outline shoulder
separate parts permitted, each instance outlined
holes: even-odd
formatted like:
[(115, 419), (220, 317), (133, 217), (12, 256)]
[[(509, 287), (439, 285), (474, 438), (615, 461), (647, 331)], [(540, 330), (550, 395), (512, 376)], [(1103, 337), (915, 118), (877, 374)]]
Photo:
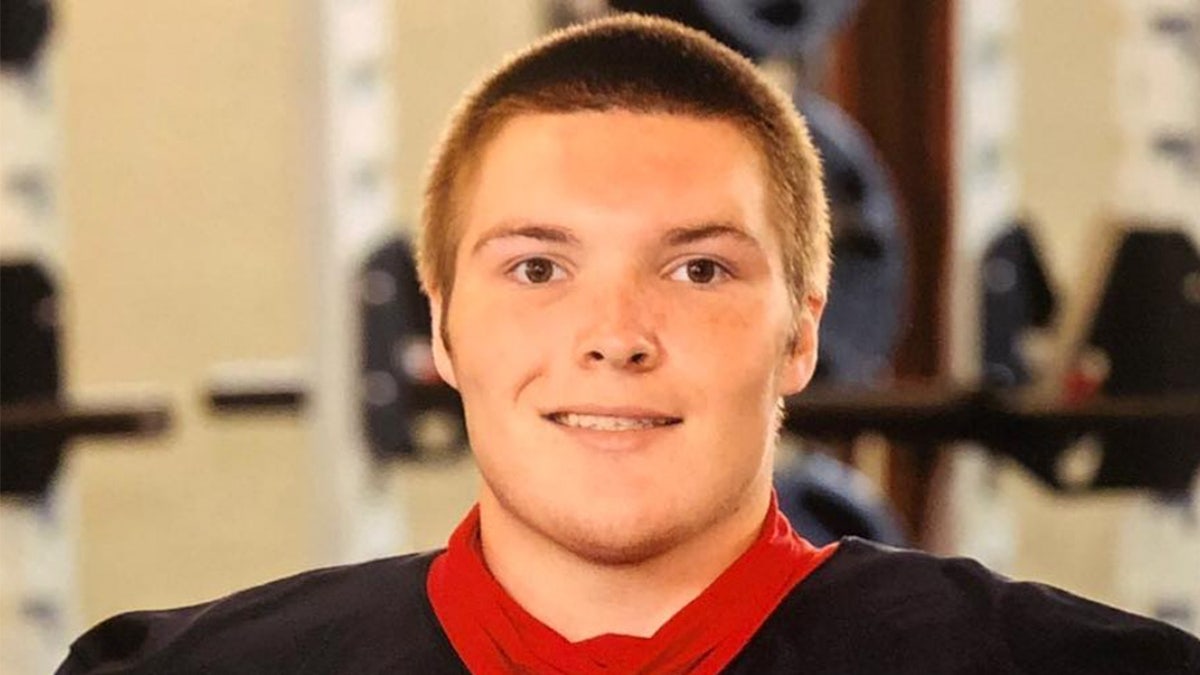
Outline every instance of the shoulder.
[(423, 672), (453, 672), (457, 660), (434, 616), (425, 591), (425, 581), (435, 553), (424, 553), (312, 571), (241, 591), (214, 601), (174, 610), (133, 612), (110, 618), (87, 632), (72, 645), (67, 661), (60, 667), (59, 674), (89, 673), (328, 672), (349, 668), (355, 672), (378, 672), (419, 669)]
[(785, 599), (754, 640), (775, 644), (765, 651), (792, 655), (798, 665), (829, 667), (828, 672), (940, 673), (944, 672), (1092, 674), (1117, 673), (1200, 674), (1200, 641), (1168, 625), (1105, 606), (1041, 584), (1015, 582), (994, 573), (971, 559), (939, 557), (920, 552), (894, 549), (850, 537), (839, 544), (838, 551)]

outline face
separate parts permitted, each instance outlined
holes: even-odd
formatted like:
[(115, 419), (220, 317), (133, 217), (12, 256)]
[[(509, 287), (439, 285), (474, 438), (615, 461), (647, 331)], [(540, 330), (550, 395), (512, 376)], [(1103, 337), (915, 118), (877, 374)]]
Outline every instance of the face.
[(820, 302), (813, 300), (797, 316), (789, 301), (778, 244), (767, 218), (765, 172), (755, 145), (730, 121), (616, 111), (526, 115), (509, 120), (485, 149), (473, 185), (466, 191), (452, 302), (443, 309), (440, 297), (432, 298), (436, 337), (444, 321), (450, 345), (434, 337), (438, 372), (462, 394), (471, 445), (485, 482), (480, 503), (536, 535), (589, 559), (625, 564), (657, 555), (714, 527), (743, 505), (769, 491), (778, 398), (802, 389), (813, 372)]

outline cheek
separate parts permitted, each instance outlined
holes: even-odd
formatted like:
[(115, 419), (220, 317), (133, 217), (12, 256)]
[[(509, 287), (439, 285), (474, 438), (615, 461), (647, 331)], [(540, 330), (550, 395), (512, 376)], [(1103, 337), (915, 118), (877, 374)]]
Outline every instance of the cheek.
[(768, 303), (749, 301), (738, 304), (726, 304), (708, 311), (680, 312), (673, 323), (675, 327), (673, 338), (675, 362), (696, 391), (714, 404), (755, 414), (765, 407), (773, 410), (778, 382), (778, 374), (786, 342), (786, 319)]
[(674, 320), (692, 349), (717, 352), (726, 356), (720, 361), (731, 367), (745, 367), (749, 364), (765, 365), (769, 362), (774, 363), (783, 351), (786, 327), (783, 315), (772, 304), (750, 294), (736, 301), (726, 301), (704, 306), (700, 303), (685, 308), (681, 306)]
[(515, 387), (542, 371), (554, 345), (562, 343), (561, 334), (568, 317), (557, 315), (531, 303), (500, 293), (478, 293), (469, 297), (470, 290), (465, 288), (461, 298), (456, 297), (457, 306), (452, 306), (448, 326), (460, 388), (465, 398), (475, 394), (480, 397), (511, 396)]

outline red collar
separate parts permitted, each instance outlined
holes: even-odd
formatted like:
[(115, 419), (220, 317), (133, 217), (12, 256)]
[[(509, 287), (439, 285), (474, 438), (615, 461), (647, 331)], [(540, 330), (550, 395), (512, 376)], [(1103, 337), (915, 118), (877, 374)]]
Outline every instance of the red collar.
[(447, 550), (434, 561), (427, 580), (427, 590), (436, 615), (459, 656), (475, 675), (510, 673), (569, 673), (573, 675), (601, 675), (609, 673), (716, 673), (733, 660), (787, 594), (835, 551), (836, 544), (817, 549), (794, 532), (773, 498), (760, 535), (753, 544), (702, 593), (672, 617), (652, 637), (644, 638), (607, 634), (573, 644), (525, 611), (504, 591), (487, 568), (481, 553), (478, 506), (474, 507), (452, 535)]

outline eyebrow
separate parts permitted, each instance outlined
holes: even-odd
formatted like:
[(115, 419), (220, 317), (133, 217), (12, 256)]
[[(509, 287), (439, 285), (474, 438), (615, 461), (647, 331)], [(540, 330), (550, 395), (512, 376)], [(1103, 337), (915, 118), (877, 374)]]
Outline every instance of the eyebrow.
[[(499, 239), (512, 238), (528, 238), (544, 242), (573, 245), (580, 245), (580, 239), (567, 230), (559, 227), (540, 224), (499, 225), (484, 233), (472, 247), (470, 255), (475, 255), (487, 245)], [(761, 244), (756, 238), (741, 228), (729, 223), (716, 222), (690, 226), (676, 227), (667, 231), (662, 240), (668, 245), (674, 247), (683, 246), (701, 241), (720, 238), (731, 238), (761, 250)]]
[(580, 244), (580, 240), (567, 230), (558, 227), (535, 224), (522, 224), (518, 225), (501, 225), (484, 233), (474, 245), (470, 255), (474, 255), (488, 244), (499, 239), (521, 237), (545, 242), (576, 245)]
[(671, 246), (681, 246), (705, 240), (728, 237), (757, 248), (761, 248), (760, 242), (752, 235), (741, 228), (729, 223), (717, 222), (687, 227), (676, 227), (668, 231), (664, 237), (664, 241)]

